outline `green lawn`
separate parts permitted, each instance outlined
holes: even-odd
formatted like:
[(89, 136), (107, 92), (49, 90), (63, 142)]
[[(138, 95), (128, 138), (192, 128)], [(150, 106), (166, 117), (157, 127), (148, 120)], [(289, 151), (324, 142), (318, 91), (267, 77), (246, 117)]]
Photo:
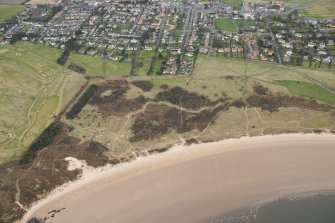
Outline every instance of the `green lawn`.
[(149, 70), (152, 58), (150, 57), (137, 57), (136, 61), (140, 64), (141, 64), (140, 66), (135, 68), (135, 71), (136, 75), (143, 76), (147, 75), (148, 70)]
[(139, 57), (148, 57), (152, 58), (155, 54), (155, 51), (153, 50), (143, 50), (139, 53)]
[(25, 8), (25, 6), (21, 5), (0, 5), (0, 22), (4, 21), (11, 18), (16, 15), (17, 15), (17, 13), (24, 10)]
[(232, 7), (236, 10), (240, 9), (243, 3), (243, 0), (222, 0), (224, 4), (226, 4)]
[(238, 20), (234, 20), (230, 18), (223, 18), (221, 19), (216, 19), (215, 22), (215, 26), (217, 30), (221, 30), (231, 32), (237, 32), (239, 27), (241, 28), (244, 27), (249, 27), (253, 25), (254, 23), (253, 21), (249, 20), (243, 20), (245, 19)]
[(93, 76), (106, 76), (104, 77), (122, 76), (129, 75), (130, 73), (131, 63), (123, 63), (106, 60), (94, 56), (84, 55), (73, 53), (71, 53), (69, 58), (67, 64), (74, 63), (79, 65), (85, 68), (86, 70), (86, 75)]
[(304, 82), (288, 80), (277, 80), (273, 82), (273, 83), (286, 87), (290, 93), (301, 96), (320, 101), (326, 103), (335, 105), (335, 97), (334, 95), (323, 88), (315, 84)]
[(214, 23), (215, 23), (215, 27), (217, 30), (221, 30), (231, 32), (237, 32), (237, 29), (235, 25), (234, 24), (233, 20), (230, 18), (226, 18), (222, 19), (216, 19)]
[(320, 68), (321, 63), (320, 65), (320, 63), (316, 61), (312, 61), (311, 63), (308, 61), (303, 61), (302, 66), (306, 68)]
[(254, 22), (250, 20), (246, 20), (242, 19), (243, 20), (234, 20), (234, 21), (236, 25), (236, 26), (241, 27), (249, 27), (253, 25), (254, 23)]
[(163, 78), (165, 77), (160, 78), (160, 76), (154, 76), (159, 78), (153, 78), (149, 80), (157, 87), (161, 87), (160, 86), (165, 84), (170, 85), (182, 84), (186, 82), (186, 79), (182, 77), (183, 78), (174, 78), (176, 77), (170, 78)]
[(154, 75), (158, 73), (160, 70), (162, 66), (162, 60), (156, 59), (155, 61), (154, 59), (153, 65), (152, 72)]

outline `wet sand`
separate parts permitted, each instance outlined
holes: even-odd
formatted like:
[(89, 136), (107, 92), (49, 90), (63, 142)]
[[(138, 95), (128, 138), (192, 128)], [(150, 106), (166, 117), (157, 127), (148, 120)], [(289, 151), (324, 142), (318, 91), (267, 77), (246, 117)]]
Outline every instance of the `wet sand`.
[(131, 223), (195, 222), (216, 216), (263, 201), (299, 193), (323, 191), (335, 191), (335, 135), (291, 134), (284, 135), (267, 136), (227, 140), (219, 142), (175, 148), (168, 152), (150, 157), (140, 158), (136, 161), (108, 169), (102, 172), (98, 172), (71, 184), (62, 191), (53, 194), (33, 207), (24, 218), (22, 223), (32, 217), (51, 216), (47, 214), (50, 210), (65, 208), (46, 222), (68, 222), (75, 223), (96, 222)]

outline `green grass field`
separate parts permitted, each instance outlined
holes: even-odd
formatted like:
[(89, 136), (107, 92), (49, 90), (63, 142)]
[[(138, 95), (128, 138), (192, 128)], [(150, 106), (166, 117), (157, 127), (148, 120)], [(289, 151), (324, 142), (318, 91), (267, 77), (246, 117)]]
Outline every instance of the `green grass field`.
[(155, 51), (153, 50), (148, 51), (150, 50), (142, 50), (139, 54), (138, 56), (141, 57), (147, 57), (151, 58), (155, 56)]
[(254, 23), (253, 21), (249, 20), (234, 20), (236, 26), (241, 27), (249, 27), (253, 25)]
[(91, 56), (87, 55), (83, 55), (74, 53), (71, 53), (69, 58), (67, 64), (74, 63), (79, 65), (85, 68), (86, 70), (86, 75), (91, 76), (102, 76), (107, 77), (124, 76), (129, 75), (130, 71), (131, 65), (130, 63), (124, 63), (116, 62), (108, 60), (104, 60), (98, 57)]
[(140, 65), (141, 66), (136, 67), (135, 70), (136, 75), (143, 76), (147, 75), (149, 69), (151, 64), (151, 62), (156, 53), (154, 50), (149, 51), (147, 50), (142, 50), (137, 57), (136, 60)]
[(235, 25), (234, 24), (233, 20), (230, 18), (226, 18), (222, 19), (216, 19), (214, 23), (215, 23), (215, 27), (217, 30), (221, 30), (231, 32), (237, 32), (237, 29)]
[(25, 6), (21, 5), (0, 5), (0, 22), (2, 22), (8, 19), (12, 18), (12, 17), (17, 15), (17, 13), (23, 11), (25, 8)]
[(315, 84), (304, 82), (288, 80), (277, 80), (273, 82), (273, 83), (286, 87), (290, 93), (301, 96), (305, 97), (326, 103), (335, 105), (335, 96), (331, 93), (319, 86)]
[(230, 18), (224, 18), (220, 19), (216, 19), (214, 23), (215, 23), (215, 28), (218, 30), (226, 31), (231, 32), (237, 32), (239, 27), (240, 28), (245, 27), (249, 27), (253, 25), (254, 23), (253, 21), (247, 20), (234, 20)]
[(307, 6), (302, 8), (300, 11), (301, 14), (306, 16), (308, 17), (322, 19), (334, 19), (335, 17), (335, 1), (333, 0), (318, 0), (320, 1), (316, 1), (309, 4), (307, 4)]
[(20, 5), (26, 2), (26, 0), (0, 0), (0, 5)]
[[(77, 90), (83, 84), (83, 80), (77, 78), (77, 74), (67, 75), (71, 73), (63, 67), (56, 64), (56, 60), (60, 55), (62, 51), (56, 49), (40, 45), (36, 45), (26, 42), (18, 42), (15, 46), (7, 45), (0, 46), (0, 163), (12, 159), (18, 158), (22, 153), (44, 129), (48, 123), (52, 121), (52, 116), (58, 113), (63, 106), (73, 95)], [(70, 87), (71, 93), (67, 91)]]
[(243, 0), (222, 0), (224, 4), (226, 4), (232, 7), (236, 10), (240, 9), (243, 3)]

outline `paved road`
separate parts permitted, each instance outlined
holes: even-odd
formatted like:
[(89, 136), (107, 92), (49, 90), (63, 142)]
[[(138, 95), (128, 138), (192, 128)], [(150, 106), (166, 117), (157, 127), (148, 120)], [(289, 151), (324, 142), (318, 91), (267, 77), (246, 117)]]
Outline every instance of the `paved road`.
[(281, 64), (283, 64), (282, 57), (280, 53), (279, 48), (274, 35), (272, 31), (271, 25), (270, 23), (270, 19), (268, 16), (265, 20), (268, 28), (269, 29), (272, 40), (276, 53), (276, 54), (278, 58), (279, 64), (283, 65)]

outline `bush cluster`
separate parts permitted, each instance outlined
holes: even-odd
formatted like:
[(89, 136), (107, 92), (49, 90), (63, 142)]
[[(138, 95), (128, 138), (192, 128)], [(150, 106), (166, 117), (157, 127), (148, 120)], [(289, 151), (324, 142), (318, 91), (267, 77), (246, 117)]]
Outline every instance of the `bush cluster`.
[(77, 64), (73, 63), (72, 63), (67, 67), (70, 69), (74, 71), (79, 73), (84, 74), (86, 73), (86, 69), (83, 67)]

